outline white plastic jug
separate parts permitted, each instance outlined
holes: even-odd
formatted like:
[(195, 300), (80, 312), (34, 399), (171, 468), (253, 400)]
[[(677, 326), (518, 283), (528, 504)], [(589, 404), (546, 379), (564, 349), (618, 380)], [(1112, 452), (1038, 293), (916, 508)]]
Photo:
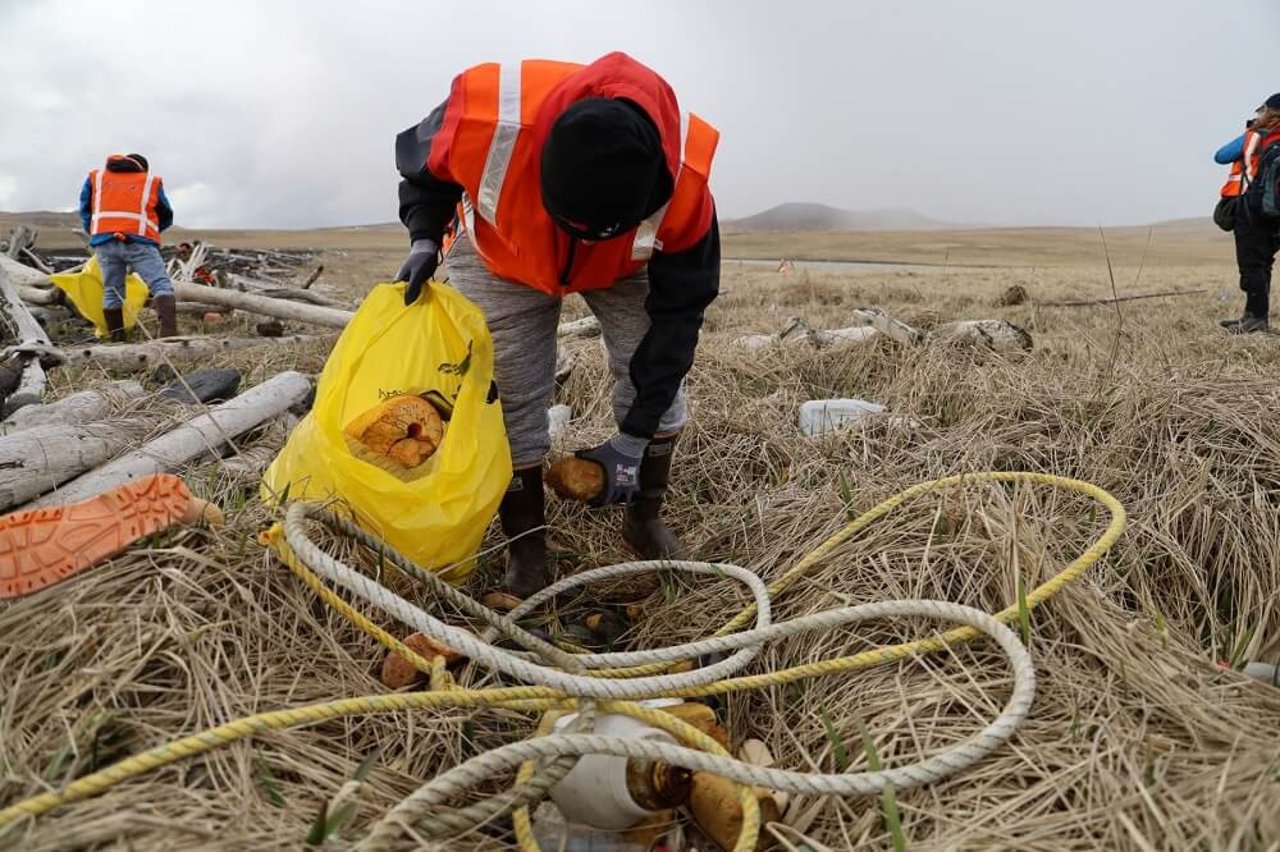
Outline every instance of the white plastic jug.
[(829, 399), (808, 401), (800, 406), (799, 421), (800, 432), (807, 436), (819, 435), (869, 416), (882, 414), (886, 411), (882, 405), (858, 399)]
[[(634, 802), (627, 785), (627, 758), (607, 755), (586, 755), (581, 758), (570, 771), (548, 794), (568, 823), (579, 823), (601, 829), (620, 830), (634, 826), (651, 813)], [(619, 714), (602, 714), (596, 718), (593, 733), (604, 736), (656, 739), (674, 743), (674, 739), (665, 732), (631, 717)], [(652, 708), (681, 704), (680, 699), (651, 699), (639, 703)], [(553, 728), (557, 733), (564, 732), (578, 714), (570, 714), (556, 721)]]

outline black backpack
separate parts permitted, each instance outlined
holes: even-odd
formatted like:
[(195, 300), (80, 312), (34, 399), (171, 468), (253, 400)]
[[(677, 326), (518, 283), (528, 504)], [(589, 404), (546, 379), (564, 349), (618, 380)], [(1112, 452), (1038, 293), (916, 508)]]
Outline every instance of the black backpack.
[(1265, 216), (1272, 218), (1280, 218), (1280, 133), (1272, 133), (1264, 142), (1255, 179), (1246, 192), (1251, 208), (1258, 210)]

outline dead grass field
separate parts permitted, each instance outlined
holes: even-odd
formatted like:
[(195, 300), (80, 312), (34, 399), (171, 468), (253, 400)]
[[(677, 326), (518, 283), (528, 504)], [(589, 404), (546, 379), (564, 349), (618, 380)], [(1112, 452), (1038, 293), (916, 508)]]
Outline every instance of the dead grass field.
[[(699, 559), (734, 561), (772, 579), (856, 513), (921, 480), (973, 470), (1033, 470), (1089, 479), (1124, 502), (1132, 523), (1114, 552), (1031, 618), (1039, 690), (1031, 718), (1012, 743), (974, 770), (898, 797), (908, 849), (1280, 849), (1280, 691), (1222, 670), (1217, 661), (1280, 658), (1280, 337), (1227, 338), (1214, 322), (1240, 308), (1225, 236), (1155, 234), (1146, 253), (1146, 230), (1108, 236), (1120, 294), (1204, 287), (1194, 296), (1085, 308), (1045, 308), (1036, 302), (1109, 296), (1113, 290), (1096, 233), (1087, 230), (819, 236), (732, 235), (726, 255), (878, 259), (941, 265), (927, 272), (786, 275), (733, 267), (711, 312), (692, 377), (693, 421), (681, 446), (670, 516)], [(123, 756), (252, 712), (380, 691), (380, 648), (332, 613), (253, 541), (268, 519), (248, 483), (225, 481), (206, 468), (190, 477), (195, 490), (229, 509), (225, 533), (171, 532), (66, 584), (0, 608), (0, 806), (60, 785)], [(380, 749), (373, 772), (358, 792), (359, 815), (327, 848), (351, 848), (394, 803), (458, 760), (531, 731), (532, 720), (509, 712), (439, 711), (360, 717), (259, 736), (169, 767), (0, 834), (0, 850), (299, 849), (320, 806), (335, 796), (365, 757)], [(976, 487), (912, 504), (845, 544), (777, 604), (779, 619), (859, 601), (932, 596), (996, 611), (1014, 599), (1018, 575), (1030, 586), (1058, 571), (1102, 531), (1104, 520), (1087, 501), (1047, 490)], [(978, 730), (1004, 703), (1011, 679), (1001, 656), (983, 643), (858, 674), (728, 696), (724, 713), (735, 741), (762, 736), (785, 768), (829, 772), (841, 769), (823, 715), (848, 745), (850, 771), (865, 768), (856, 725), (866, 723), (887, 766), (922, 758)], [(784, 348), (746, 356), (731, 343), (741, 333), (777, 331), (790, 316), (837, 328), (848, 310), (873, 305), (923, 329), (949, 319), (1003, 317), (1026, 327), (1037, 344), (1026, 358), (1010, 359), (888, 344), (819, 351)], [(647, 615), (632, 638), (640, 648), (708, 634), (743, 602), (730, 582), (609, 589), (609, 597), (643, 601)], [(402, 234), (345, 230), (291, 235), (211, 235), (221, 246), (323, 247), (329, 282), (355, 292), (393, 271), (403, 249)], [(791, 804), (785, 820), (833, 850), (891, 848), (877, 799), (800, 799)], [(624, 561), (615, 512), (592, 512), (550, 499), (553, 542), (561, 572)], [(770, 648), (750, 670), (764, 671), (924, 635), (926, 624), (890, 623), (791, 639)], [(880, 424), (815, 440), (798, 436), (795, 410), (804, 399), (848, 396), (878, 401), (921, 422), (915, 430)], [(576, 342), (581, 362), (560, 395), (576, 412), (564, 451), (608, 435), (608, 390), (598, 341)], [(226, 360), (258, 379), (281, 366), (320, 370), (324, 349)], [(432, 847), (405, 841), (400, 848), (505, 849), (500, 840), (477, 834)], [(998, 309), (994, 300), (1012, 283), (1026, 287), (1031, 303)], [(490, 585), (499, 567), (488, 558), (470, 588)], [(63, 392), (98, 377), (66, 377)]]

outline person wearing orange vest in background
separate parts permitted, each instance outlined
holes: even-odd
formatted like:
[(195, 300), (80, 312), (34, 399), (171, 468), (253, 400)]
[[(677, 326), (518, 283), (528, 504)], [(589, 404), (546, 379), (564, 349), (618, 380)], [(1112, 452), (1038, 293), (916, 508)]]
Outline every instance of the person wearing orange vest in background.
[(1280, 131), (1280, 93), (1276, 93), (1258, 108), (1255, 118), (1247, 124), (1245, 133), (1220, 149), (1214, 157), (1217, 162), (1232, 165), (1230, 174), (1219, 194), (1224, 201), (1234, 200), (1234, 222), (1231, 228), (1234, 235), (1241, 288), (1247, 297), (1242, 317), (1219, 321), (1233, 335), (1269, 331), (1269, 294), (1274, 259), (1280, 247), (1280, 221), (1264, 216), (1255, 200), (1258, 193), (1250, 191), (1255, 185), (1262, 155), (1267, 147), (1275, 142)]
[(115, 154), (108, 157), (104, 168), (91, 171), (82, 187), (79, 212), (90, 242), (97, 255), (104, 283), (104, 317), (111, 341), (123, 341), (125, 337), (123, 310), (127, 272), (136, 272), (148, 286), (159, 321), (161, 338), (177, 335), (175, 295), (159, 250), (160, 234), (173, 223), (173, 211), (164, 192), (161, 177), (150, 172), (148, 160), (139, 153), (125, 155)]
[(395, 145), (400, 184), (400, 218), (410, 232), (412, 249), (398, 274), (411, 304), (437, 269), (444, 230), (456, 215), (461, 232), (447, 256), (448, 283), (482, 308), (496, 346), (496, 375), (515, 471), (498, 513), (508, 544), (507, 589), (524, 598), (548, 584), (542, 463), (550, 448), (547, 412), (553, 394), (557, 330), (563, 297), (579, 292), (599, 321), (615, 385), (611, 401), (618, 431), (609, 441), (576, 454), (602, 464), (607, 484), (594, 505), (626, 504), (622, 535), (628, 546), (644, 559), (682, 558), (685, 549), (659, 516), (670, 479), (673, 447), (687, 418), (683, 382), (693, 362), (704, 312), (719, 290), (720, 238), (714, 202), (707, 183), (719, 133), (698, 116), (682, 115), (673, 89), (657, 73), (623, 53), (611, 53), (588, 65), (543, 60), (475, 65), (455, 78), (448, 98), (420, 123), (398, 134)]

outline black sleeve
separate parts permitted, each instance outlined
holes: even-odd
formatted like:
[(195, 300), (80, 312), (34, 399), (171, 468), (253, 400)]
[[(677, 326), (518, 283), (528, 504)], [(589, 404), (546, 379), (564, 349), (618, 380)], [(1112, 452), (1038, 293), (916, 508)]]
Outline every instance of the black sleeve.
[(454, 183), (438, 179), (427, 170), (427, 160), (433, 141), (443, 122), (448, 101), (446, 100), (419, 124), (400, 133), (396, 138), (395, 151), (397, 169), (403, 178), (399, 186), (399, 217), (410, 233), (411, 241), (427, 237), (440, 246), (445, 228), (452, 220), (463, 191), (462, 187)]
[(705, 310), (718, 295), (720, 268), (720, 238), (715, 210), (706, 236), (691, 248), (675, 254), (654, 253), (648, 267), (650, 290), (645, 306), (652, 323), (632, 358), (629, 371), (637, 396), (621, 427), (622, 433), (650, 439), (657, 430), (662, 414), (669, 408), (693, 362)]

